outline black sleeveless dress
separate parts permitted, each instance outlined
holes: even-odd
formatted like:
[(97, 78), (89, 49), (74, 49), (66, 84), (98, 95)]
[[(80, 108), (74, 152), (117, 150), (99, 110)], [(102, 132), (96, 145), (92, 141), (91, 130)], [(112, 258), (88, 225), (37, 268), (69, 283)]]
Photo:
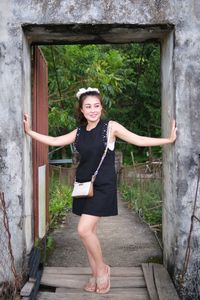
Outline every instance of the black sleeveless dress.
[[(115, 170), (115, 152), (108, 149), (106, 156), (100, 168), (95, 180), (94, 185), (94, 196), (91, 198), (73, 198), (72, 212), (78, 215), (85, 214), (97, 216), (113, 216), (118, 214), (117, 201), (116, 173)], [(87, 131), (85, 126), (78, 127), (75, 143), (75, 149), (79, 152), (80, 156), (80, 162), (77, 168), (76, 173), (76, 181), (81, 182), (90, 181), (92, 176), (96, 170), (103, 154), (107, 141), (107, 135), (108, 121), (100, 120), (95, 128), (89, 131)]]

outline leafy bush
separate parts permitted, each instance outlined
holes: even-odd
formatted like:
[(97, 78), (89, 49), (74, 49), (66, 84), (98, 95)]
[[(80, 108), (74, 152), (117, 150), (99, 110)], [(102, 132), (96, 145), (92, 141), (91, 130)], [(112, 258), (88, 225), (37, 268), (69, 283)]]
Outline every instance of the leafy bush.
[(71, 187), (70, 187), (59, 182), (58, 177), (57, 179), (54, 175), (50, 180), (49, 193), (49, 226), (50, 230), (51, 230), (57, 227), (65, 217), (67, 212), (71, 209), (72, 205), (72, 199), (71, 194), (72, 190)]
[(151, 225), (158, 224), (162, 224), (162, 200), (161, 202), (162, 194), (162, 187), (161, 180), (151, 179), (144, 179), (142, 180), (135, 180), (132, 186), (123, 185), (120, 188), (123, 200), (128, 202), (130, 207), (136, 211), (145, 221)]

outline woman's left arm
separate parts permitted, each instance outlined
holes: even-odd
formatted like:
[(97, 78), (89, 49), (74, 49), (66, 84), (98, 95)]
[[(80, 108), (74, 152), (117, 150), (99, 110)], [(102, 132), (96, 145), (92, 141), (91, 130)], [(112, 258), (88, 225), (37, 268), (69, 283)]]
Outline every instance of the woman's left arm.
[(176, 131), (175, 120), (173, 120), (171, 132), (169, 138), (154, 138), (143, 136), (142, 136), (135, 134), (128, 130), (120, 124), (116, 122), (113, 121), (112, 124), (112, 131), (113, 137), (117, 137), (131, 144), (132, 144), (143, 147), (154, 146), (159, 146), (173, 143), (176, 139)]

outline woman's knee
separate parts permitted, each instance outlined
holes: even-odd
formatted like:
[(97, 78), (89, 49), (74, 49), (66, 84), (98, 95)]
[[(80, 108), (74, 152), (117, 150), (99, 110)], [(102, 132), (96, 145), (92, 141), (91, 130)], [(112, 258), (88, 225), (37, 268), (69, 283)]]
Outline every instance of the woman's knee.
[(99, 217), (87, 215), (82, 215), (79, 222), (77, 229), (79, 236), (82, 238), (86, 237), (92, 234), (96, 234), (97, 224), (98, 220), (99, 222)]
[(90, 235), (92, 232), (91, 228), (88, 228), (90, 227), (83, 225), (85, 224), (78, 224), (77, 230), (80, 237), (83, 238), (84, 238)]

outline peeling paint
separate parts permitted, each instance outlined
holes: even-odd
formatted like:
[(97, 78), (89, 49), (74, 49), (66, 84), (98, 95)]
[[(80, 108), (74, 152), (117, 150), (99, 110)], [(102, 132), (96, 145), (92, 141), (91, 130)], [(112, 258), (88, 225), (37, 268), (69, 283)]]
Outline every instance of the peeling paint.
[(186, 196), (185, 195), (187, 192), (188, 188), (188, 184), (186, 179), (182, 180), (178, 180), (177, 182), (178, 188), (178, 193), (180, 197)]
[[(5, 149), (4, 148), (1, 152), (0, 150), (0, 169), (1, 173), (5, 168), (6, 170), (6, 164), (4, 160), (4, 158), (5, 158), (7, 154), (7, 150)], [(1, 143), (1, 139), (0, 141)], [(0, 148), (1, 149), (3, 148)]]

